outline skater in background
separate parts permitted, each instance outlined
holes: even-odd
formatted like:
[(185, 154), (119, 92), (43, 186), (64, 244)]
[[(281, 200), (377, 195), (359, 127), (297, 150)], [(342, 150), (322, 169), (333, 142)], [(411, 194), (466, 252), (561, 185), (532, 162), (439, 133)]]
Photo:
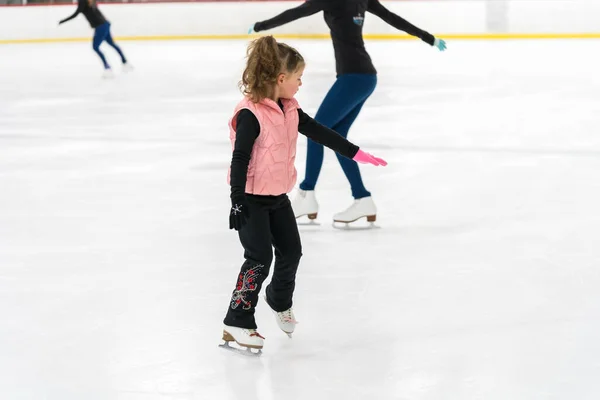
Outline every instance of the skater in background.
[[(392, 26), (420, 39), (442, 51), (446, 48), (445, 42), (418, 28), (387, 9), (377, 0), (309, 0), (299, 6), (288, 10), (270, 19), (255, 23), (249, 31), (259, 32), (275, 28), (301, 18), (323, 11), (325, 21), (330, 29), (335, 55), (337, 78), (324, 99), (315, 116), (316, 121), (334, 130), (345, 137), (364, 104), (376, 87), (377, 79), (377, 72), (365, 48), (362, 32), (366, 11), (376, 15)], [(350, 184), (354, 202), (347, 210), (333, 215), (334, 222), (350, 223), (365, 216), (368, 221), (375, 221), (377, 210), (370, 193), (363, 184), (358, 165), (352, 160), (337, 154), (337, 158)], [(323, 146), (309, 138), (307, 148), (306, 171), (304, 180), (300, 185), (299, 190), (292, 203), (296, 218), (307, 215), (310, 220), (317, 218), (318, 204), (314, 191), (323, 162), (324, 152)]]
[(104, 66), (105, 71), (103, 76), (108, 77), (112, 77), (112, 70), (104, 55), (100, 50), (100, 46), (104, 40), (105, 41), (116, 50), (121, 58), (124, 70), (127, 71), (131, 70), (131, 66), (129, 65), (125, 56), (119, 46), (113, 40), (110, 30), (111, 24), (106, 19), (100, 11), (95, 0), (78, 0), (78, 7), (73, 15), (60, 21), (59, 25), (73, 19), (82, 13), (88, 21), (91, 27), (95, 29), (93, 40), (93, 48), (100, 58)]
[(267, 278), (275, 249), (275, 257), (273, 277), (265, 292), (265, 300), (275, 314), (279, 327), (290, 336), (294, 329), (295, 321), (292, 304), (296, 273), (302, 253), (300, 238), (294, 214), (287, 193), (292, 190), (296, 182), (295, 158), (298, 132), (350, 159), (375, 165), (387, 165), (385, 161), (364, 152), (334, 131), (320, 124), (302, 111), (294, 97), (301, 84), (306, 61), (294, 48), (276, 41), (271, 35), (254, 40), (247, 49), (247, 62), (240, 84), (244, 97), (236, 107), (229, 122), (232, 157), (228, 179), (231, 189), (230, 229), (237, 229), (244, 252), (245, 261), (241, 267), (224, 321), (223, 339), (227, 348), (231, 340), (247, 348), (262, 348), (264, 339), (257, 331), (254, 313), (262, 283)]

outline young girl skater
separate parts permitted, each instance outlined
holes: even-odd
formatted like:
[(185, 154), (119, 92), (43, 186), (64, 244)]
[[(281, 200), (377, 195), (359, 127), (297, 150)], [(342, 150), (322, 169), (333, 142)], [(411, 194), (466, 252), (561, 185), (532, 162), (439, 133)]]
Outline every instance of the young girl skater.
[(295, 158), (298, 132), (350, 159), (375, 165), (388, 165), (385, 161), (364, 152), (334, 131), (320, 124), (302, 111), (294, 97), (300, 86), (305, 64), (303, 57), (293, 48), (277, 41), (270, 35), (253, 41), (247, 49), (247, 62), (240, 84), (244, 97), (236, 107), (229, 122), (230, 136), (233, 151), (228, 180), (231, 187), (231, 208), (229, 218), (229, 227), (238, 231), (245, 258), (224, 319), (223, 339), (227, 348), (232, 340), (247, 348), (263, 349), (263, 338), (257, 331), (254, 313), (262, 283), (267, 278), (275, 249), (275, 260), (272, 281), (266, 288), (265, 300), (275, 314), (279, 327), (289, 335), (294, 331), (295, 319), (292, 309), (292, 301), (296, 273), (302, 253), (300, 238), (294, 214), (287, 195), (296, 182)]
[(110, 30), (111, 25), (105, 18), (98, 8), (96, 0), (78, 0), (78, 7), (73, 15), (60, 21), (59, 25), (73, 19), (82, 12), (91, 26), (95, 31), (93, 39), (93, 49), (99, 56), (104, 66), (104, 77), (112, 77), (112, 71), (104, 55), (99, 48), (103, 41), (105, 41), (117, 51), (120, 56), (125, 71), (131, 70), (131, 67), (128, 63), (121, 49), (117, 46), (112, 37)]
[[(420, 39), (442, 51), (446, 48), (445, 42), (418, 28), (387, 9), (377, 0), (309, 0), (299, 6), (288, 10), (268, 20), (257, 22), (249, 29), (258, 32), (275, 28), (298, 19), (323, 11), (325, 21), (330, 29), (336, 64), (337, 79), (325, 97), (316, 114), (315, 119), (345, 137), (364, 104), (376, 87), (377, 79), (377, 72), (365, 47), (362, 32), (364, 19), (367, 11), (373, 13), (392, 26)], [(296, 218), (306, 215), (311, 219), (316, 219), (318, 212), (318, 204), (314, 191), (323, 162), (324, 150), (322, 145), (308, 138), (305, 180), (301, 184), (297, 195), (292, 203)], [(358, 166), (354, 161), (337, 154), (337, 158), (350, 184), (355, 201), (348, 209), (333, 216), (334, 222), (349, 223), (366, 216), (369, 221), (376, 221), (376, 207), (369, 191), (364, 187)]]

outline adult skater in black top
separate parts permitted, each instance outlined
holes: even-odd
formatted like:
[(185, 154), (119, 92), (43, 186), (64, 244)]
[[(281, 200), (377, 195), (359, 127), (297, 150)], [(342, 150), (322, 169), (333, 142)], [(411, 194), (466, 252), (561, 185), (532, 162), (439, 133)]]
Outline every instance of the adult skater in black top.
[(105, 77), (110, 77), (112, 73), (111, 69), (104, 55), (99, 48), (102, 42), (105, 41), (116, 50), (121, 58), (124, 68), (126, 71), (131, 69), (131, 67), (127, 62), (127, 60), (119, 46), (117, 46), (112, 37), (110, 30), (111, 25), (102, 14), (98, 8), (96, 0), (78, 0), (78, 6), (74, 14), (60, 21), (59, 25), (73, 19), (82, 13), (88, 21), (91, 27), (95, 29), (93, 40), (93, 49), (99, 56), (105, 68)]
[[(346, 137), (350, 128), (365, 102), (375, 89), (377, 80), (377, 72), (365, 47), (362, 31), (366, 12), (373, 13), (392, 26), (420, 39), (442, 51), (446, 48), (445, 42), (422, 30), (387, 9), (377, 0), (309, 0), (299, 6), (288, 10), (268, 20), (256, 22), (249, 31), (259, 32), (275, 28), (301, 18), (323, 11), (325, 21), (330, 29), (335, 55), (337, 78), (316, 113), (315, 120)], [(308, 138), (306, 169), (305, 178), (292, 204), (296, 218), (307, 215), (309, 219), (316, 219), (318, 211), (318, 205), (314, 191), (323, 161), (323, 146)], [(376, 221), (376, 208), (370, 193), (363, 184), (357, 163), (338, 154), (336, 155), (350, 184), (355, 201), (351, 207), (344, 211), (334, 215), (334, 222), (352, 222), (365, 216), (370, 221)]]

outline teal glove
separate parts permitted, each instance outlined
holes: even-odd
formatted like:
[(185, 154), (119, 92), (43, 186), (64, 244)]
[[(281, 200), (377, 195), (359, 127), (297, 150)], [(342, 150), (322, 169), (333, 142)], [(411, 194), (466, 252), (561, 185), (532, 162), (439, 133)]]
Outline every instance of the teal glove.
[(445, 51), (447, 47), (446, 46), (446, 42), (442, 39), (435, 38), (434, 41), (434, 46), (438, 48), (441, 51)]
[(255, 24), (251, 24), (253, 25), (248, 29), (248, 34), (251, 34), (254, 30), (254, 28)]

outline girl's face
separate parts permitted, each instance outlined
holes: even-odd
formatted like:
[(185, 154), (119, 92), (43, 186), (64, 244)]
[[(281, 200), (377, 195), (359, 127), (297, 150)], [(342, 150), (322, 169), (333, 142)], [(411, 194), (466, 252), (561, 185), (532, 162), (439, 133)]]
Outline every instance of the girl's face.
[(282, 73), (278, 75), (277, 85), (279, 97), (287, 99), (292, 98), (298, 92), (299, 88), (302, 84), (302, 77), (304, 70), (304, 65), (294, 72), (286, 74)]

